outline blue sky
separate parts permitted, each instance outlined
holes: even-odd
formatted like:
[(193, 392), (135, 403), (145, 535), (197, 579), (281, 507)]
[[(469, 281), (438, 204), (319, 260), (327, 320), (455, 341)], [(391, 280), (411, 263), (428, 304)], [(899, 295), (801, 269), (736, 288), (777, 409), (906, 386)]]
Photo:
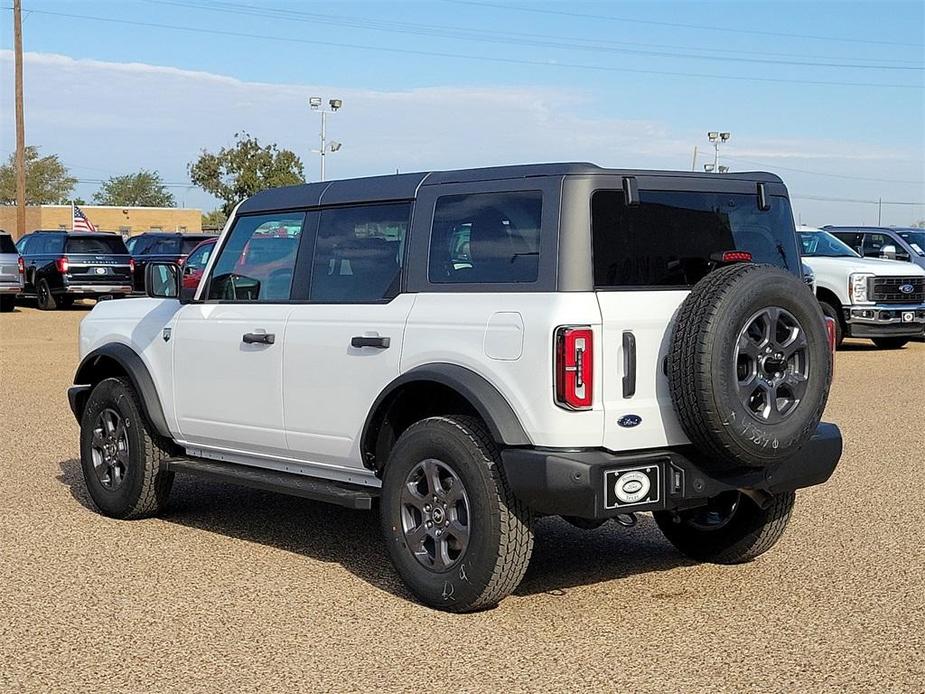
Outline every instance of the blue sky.
[[(352, 176), (404, 170), (561, 159), (588, 160), (607, 166), (690, 169), (693, 146), (700, 147), (699, 169), (709, 156), (706, 130), (728, 130), (734, 134), (720, 159), (735, 170), (762, 169), (778, 172), (789, 185), (798, 218), (807, 223), (877, 222), (877, 206), (847, 200), (925, 201), (925, 3), (635, 2), (560, 2), (506, 3), (496, 0), (412, 2), (306, 2), (223, 0), (162, 0), (113, 2), (24, 0), (27, 140), (61, 156), (83, 182), (77, 192), (88, 198), (96, 187), (93, 180), (141, 168), (159, 169), (185, 204), (209, 208), (215, 203), (199, 190), (180, 187), (198, 150), (229, 144), (240, 129), (295, 150), (305, 160), (308, 177), (316, 177), (318, 159), (310, 153), (319, 126), (304, 104), (308, 94), (344, 98), (345, 108), (330, 121), (330, 136), (345, 146), (328, 160), (330, 176)], [(13, 147), (11, 56), (0, 52), (0, 149), (5, 156)], [(925, 218), (924, 206), (884, 205), (883, 223), (905, 224)], [(10, 49), (9, 10), (3, 10), (2, 49)]]

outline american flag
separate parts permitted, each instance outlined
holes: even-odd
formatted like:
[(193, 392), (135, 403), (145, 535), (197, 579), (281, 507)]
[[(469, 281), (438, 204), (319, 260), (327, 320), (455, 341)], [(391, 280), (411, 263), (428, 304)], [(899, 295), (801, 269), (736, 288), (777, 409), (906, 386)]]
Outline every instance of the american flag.
[(73, 205), (73, 218), (72, 231), (82, 231), (93, 232), (97, 231), (96, 227), (90, 221), (86, 215), (77, 205)]

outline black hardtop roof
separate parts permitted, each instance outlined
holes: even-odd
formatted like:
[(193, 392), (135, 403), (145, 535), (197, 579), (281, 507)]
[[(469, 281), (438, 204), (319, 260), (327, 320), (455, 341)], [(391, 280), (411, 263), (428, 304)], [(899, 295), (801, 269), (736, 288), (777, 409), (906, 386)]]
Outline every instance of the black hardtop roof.
[(147, 230), (137, 234), (135, 234), (130, 238), (135, 238), (143, 236), (171, 236), (194, 237), (203, 237), (203, 238), (215, 236), (218, 234), (217, 233), (205, 232), (192, 232), (174, 231), (152, 230)]
[(37, 229), (26, 233), (57, 234), (71, 235), (85, 237), (92, 236), (111, 237), (120, 235), (116, 232), (112, 231), (98, 230), (94, 232), (65, 230), (61, 229)]
[(529, 164), (385, 175), (320, 182), (275, 188), (260, 192), (242, 202), (238, 210), (239, 214), (294, 208), (313, 207), (322, 204), (345, 204), (360, 202), (413, 199), (420, 186), (463, 182), (574, 175), (603, 175), (684, 178), (707, 180), (717, 179), (777, 183), (783, 183), (777, 175), (764, 172), (748, 172), (719, 174), (677, 171), (632, 169), (607, 169), (591, 163), (560, 163)]

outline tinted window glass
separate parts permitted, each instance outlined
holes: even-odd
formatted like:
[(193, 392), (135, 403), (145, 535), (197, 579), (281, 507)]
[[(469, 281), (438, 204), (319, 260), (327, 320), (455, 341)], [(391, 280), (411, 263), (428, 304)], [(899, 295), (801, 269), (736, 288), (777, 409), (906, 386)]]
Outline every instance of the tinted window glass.
[(200, 243), (205, 239), (201, 237), (193, 237), (191, 238), (183, 238), (181, 246), (181, 255), (187, 255)]
[(17, 252), (15, 243), (13, 242), (12, 237), (6, 234), (0, 234), (0, 253), (15, 253)]
[(16, 243), (16, 247), (21, 256), (27, 252), (30, 242), (33, 237), (30, 235), (26, 235), (19, 239)]
[(69, 237), (66, 243), (65, 252), (71, 254), (127, 254), (128, 252), (121, 237), (117, 236), (107, 236), (105, 237)]
[(30, 242), (28, 248), (29, 254), (59, 254), (63, 252), (64, 246), (65, 236), (61, 234), (43, 234), (36, 234)]
[[(180, 237), (161, 237), (154, 238), (150, 244), (146, 245), (140, 254), (147, 255), (181, 255), (182, 242)], [(140, 253), (136, 250), (136, 255)]]
[(285, 301), (289, 299), (293, 272), (304, 220), (304, 213), (277, 214), (241, 217), (237, 221), (217, 259), (209, 286), (209, 299), (244, 301)]
[(538, 275), (539, 247), (542, 207), (542, 193), (538, 190), (512, 192), (443, 196), (437, 199), (429, 253), (429, 280), (436, 283), (509, 283), (536, 282)]
[(310, 297), (313, 301), (332, 302), (342, 301), (347, 302), (377, 301), (394, 297), (399, 291), (400, 271), (407, 229), (410, 219), (411, 203), (397, 203), (322, 210), (313, 261)]
[(910, 245), (915, 253), (921, 256), (925, 256), (925, 231), (901, 231), (897, 234)]
[(863, 234), (854, 232), (828, 232), (859, 253), (861, 252), (862, 248)]
[(863, 248), (863, 255), (867, 257), (880, 257), (882, 247), (886, 245), (897, 245), (890, 237), (880, 233), (867, 233), (864, 235)]
[(801, 266), (789, 202), (785, 197), (771, 196), (771, 210), (759, 211), (757, 195), (683, 192), (641, 191), (639, 205), (625, 206), (623, 191), (597, 191), (592, 198), (592, 222), (594, 278), (597, 287), (628, 286), (665, 286), (688, 287), (700, 280), (715, 264), (710, 255), (727, 250), (743, 250), (751, 253), (754, 262), (771, 264), (799, 274)]

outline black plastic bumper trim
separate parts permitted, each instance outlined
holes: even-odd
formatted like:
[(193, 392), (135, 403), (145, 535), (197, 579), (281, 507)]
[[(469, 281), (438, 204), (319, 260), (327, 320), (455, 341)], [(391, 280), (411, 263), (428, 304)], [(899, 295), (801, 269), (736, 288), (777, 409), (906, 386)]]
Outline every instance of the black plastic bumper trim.
[[(831, 476), (841, 456), (842, 438), (838, 426), (822, 422), (810, 440), (791, 458), (766, 468), (748, 468), (721, 474), (706, 471), (702, 463), (703, 457), (691, 446), (617, 453), (599, 449), (581, 450), (510, 448), (502, 451), (502, 462), (507, 480), (515, 495), (538, 513), (593, 519), (607, 518), (625, 512), (681, 509), (701, 505), (707, 499), (729, 490), (750, 490), (777, 493), (821, 484)], [(660, 475), (661, 489), (656, 502), (605, 508), (604, 497), (604, 475), (607, 470), (657, 464), (664, 474)]]

